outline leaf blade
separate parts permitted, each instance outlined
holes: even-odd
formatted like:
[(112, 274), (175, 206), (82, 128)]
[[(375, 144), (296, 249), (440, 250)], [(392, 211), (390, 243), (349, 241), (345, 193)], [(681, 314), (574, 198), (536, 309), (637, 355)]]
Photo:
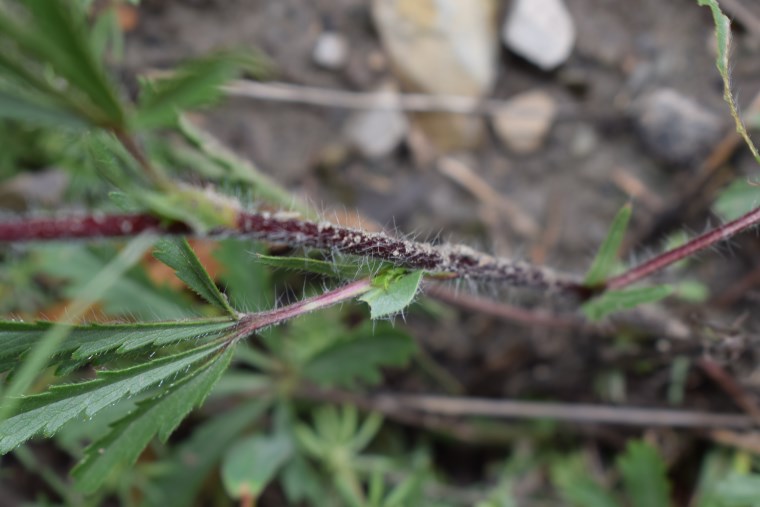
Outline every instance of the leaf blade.
[(379, 275), (375, 280), (380, 280), (376, 287), (359, 297), (358, 299), (367, 303), (370, 307), (371, 318), (375, 319), (399, 313), (413, 301), (419, 289), (424, 272), (420, 270), (399, 276), (395, 276), (393, 272)]
[(163, 240), (158, 243), (154, 256), (159, 260), (174, 269), (177, 276), (182, 280), (194, 291), (211, 304), (219, 308), (232, 317), (237, 318), (238, 314), (229, 304), (226, 297), (221, 293), (208, 273), (202, 265), (185, 238), (169, 240)]
[(622, 475), (625, 489), (633, 507), (670, 507), (670, 487), (667, 477), (667, 471), (665, 463), (654, 448), (643, 442), (631, 441), (628, 445), (624, 454), (618, 457), (617, 466)]
[(603, 283), (612, 272), (616, 262), (632, 212), (632, 207), (629, 202), (619, 210), (611, 223), (607, 236), (600, 247), (595, 258), (590, 267), (584, 281), (585, 285), (592, 287)]
[(109, 473), (120, 465), (128, 466), (134, 463), (150, 440), (157, 435), (164, 442), (182, 420), (193, 408), (202, 404), (206, 397), (228, 366), (232, 356), (233, 347), (229, 347), (208, 361), (198, 370), (184, 378), (174, 385), (169, 392), (147, 401), (139, 406), (134, 412), (115, 424), (109, 434), (89, 446), (83, 459), (71, 472), (77, 482), (77, 488), (84, 492), (94, 492), (107, 478)]
[(633, 308), (639, 305), (658, 301), (673, 293), (673, 287), (668, 285), (658, 285), (660, 286), (635, 288), (613, 291), (607, 291), (595, 298), (583, 304), (581, 310), (587, 318), (593, 321), (599, 320), (614, 312)]

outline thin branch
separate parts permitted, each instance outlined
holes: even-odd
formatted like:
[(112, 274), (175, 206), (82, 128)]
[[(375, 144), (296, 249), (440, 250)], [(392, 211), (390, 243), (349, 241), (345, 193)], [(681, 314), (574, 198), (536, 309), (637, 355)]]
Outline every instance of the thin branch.
[[(314, 106), (361, 110), (394, 110), (412, 112), (440, 112), (470, 115), (497, 115), (508, 105), (508, 101), (496, 99), (487, 99), (458, 95), (437, 95), (409, 93), (404, 94), (391, 91), (371, 92), (356, 92), (338, 89), (322, 88), (278, 82), (261, 82), (245, 80), (237, 80), (221, 88), (228, 96), (241, 97), (273, 102), (295, 103)], [(572, 111), (565, 109), (559, 113), (569, 115)], [(524, 110), (525, 115), (530, 116), (534, 111)]]
[(605, 289), (620, 289), (636, 282), (681, 260), (728, 239), (735, 235), (760, 223), (760, 206), (738, 218), (692, 239), (685, 244), (663, 253), (623, 273), (608, 280), (605, 285)]
[[(537, 402), (429, 395), (413, 395), (390, 393), (363, 396), (358, 394), (339, 390), (328, 390), (305, 387), (298, 391), (297, 395), (311, 399), (336, 403), (350, 403), (364, 410), (372, 410), (402, 422), (413, 424), (428, 423), (427, 417), (485, 417), (511, 419), (550, 419), (575, 423), (605, 424), (646, 427), (665, 427), (739, 429), (749, 429), (755, 427), (752, 418), (742, 414), (719, 414), (706, 412), (618, 406), (546, 402)], [(464, 435), (469, 439), (474, 437), (469, 431), (477, 431), (471, 427)]]
[(703, 428), (724, 428), (745, 429), (755, 426), (752, 418), (742, 414), (719, 414), (706, 412), (615, 406), (545, 402), (532, 402), (513, 400), (496, 400), (470, 397), (464, 398), (428, 395), (397, 395), (383, 394), (372, 397), (374, 405), (388, 409), (403, 409), (426, 413), (453, 416), (471, 416), (524, 419), (552, 419), (577, 423), (594, 423), (649, 427), (654, 426)]

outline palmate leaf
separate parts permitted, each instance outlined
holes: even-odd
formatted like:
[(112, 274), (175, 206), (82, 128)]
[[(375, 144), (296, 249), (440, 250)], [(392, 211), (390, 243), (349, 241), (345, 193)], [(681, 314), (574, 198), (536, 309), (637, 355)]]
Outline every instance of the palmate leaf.
[[(66, 340), (58, 347), (50, 362), (54, 364), (69, 360), (85, 360), (96, 355), (102, 356), (107, 353), (124, 353), (151, 346), (159, 347), (183, 341), (193, 340), (197, 342), (212, 340), (230, 332), (235, 323), (228, 320), (211, 319), (199, 321), (102, 325), (96, 324), (90, 325), (74, 326)], [(55, 323), (48, 322), (26, 323), (16, 322), (0, 322), (0, 372), (12, 369), (18, 364), (20, 358), (35, 346)]]
[(44, 393), (24, 398), (18, 402), (14, 414), (0, 423), (0, 454), (6, 453), (37, 434), (51, 436), (62, 426), (68, 422), (82, 416), (91, 417), (101, 410), (131, 395), (137, 394), (165, 381), (172, 382), (183, 375), (187, 375), (193, 366), (218, 351), (222, 344), (214, 343), (171, 356), (158, 359), (147, 363), (122, 370), (100, 372), (95, 380), (72, 384), (54, 386)]
[(226, 297), (221, 293), (208, 273), (202, 265), (185, 238), (162, 240), (157, 246), (154, 256), (175, 270), (178, 277), (182, 280), (194, 291), (210, 303), (225, 311), (229, 316), (236, 317), (237, 313), (229, 304)]
[(201, 404), (229, 365), (233, 352), (233, 347), (226, 347), (220, 353), (218, 348), (211, 351), (217, 353), (214, 357), (170, 386), (168, 392), (139, 404), (135, 411), (115, 424), (111, 432), (103, 438), (91, 444), (86, 451), (86, 456), (75, 468), (72, 473), (77, 482), (77, 487), (84, 492), (94, 492), (117, 466), (129, 466), (133, 464), (150, 441), (156, 435), (164, 442), (189, 412)]
[(326, 385), (354, 386), (358, 382), (369, 384), (375, 384), (381, 380), (380, 368), (388, 366), (400, 367), (408, 363), (416, 351), (416, 344), (406, 333), (390, 328), (379, 329), (375, 334), (368, 333), (351, 340), (335, 343), (319, 353), (306, 364), (303, 370), (303, 375), (319, 384)]

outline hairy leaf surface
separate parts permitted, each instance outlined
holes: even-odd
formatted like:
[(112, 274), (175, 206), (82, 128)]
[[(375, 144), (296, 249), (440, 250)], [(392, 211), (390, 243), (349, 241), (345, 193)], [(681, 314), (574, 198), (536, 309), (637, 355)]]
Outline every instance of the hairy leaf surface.
[[(116, 467), (121, 465), (128, 466), (132, 465), (150, 441), (156, 434), (164, 442), (184, 418), (193, 408), (201, 404), (229, 365), (233, 350), (230, 346), (211, 360), (187, 374), (170, 386), (168, 392), (139, 404), (135, 411), (115, 424), (109, 434), (89, 446), (85, 457), (75, 468), (71, 474), (76, 478), (78, 488), (86, 492), (94, 492)], [(208, 357), (208, 352), (198, 359), (203, 359)], [(209, 350), (212, 354), (219, 348)]]
[(236, 317), (237, 313), (229, 304), (226, 297), (221, 293), (208, 273), (202, 265), (185, 238), (162, 240), (157, 246), (154, 256), (175, 270), (178, 277), (182, 280), (194, 291), (211, 304), (223, 310), (232, 317)]
[(177, 377), (187, 373), (191, 367), (215, 352), (220, 347), (218, 343), (122, 370), (101, 372), (95, 380), (74, 384), (54, 386), (44, 393), (24, 398), (17, 404), (15, 414), (0, 423), (0, 454), (4, 454), (37, 434), (50, 436), (66, 423), (81, 416), (91, 417), (104, 408), (123, 399), (166, 381), (173, 382)]

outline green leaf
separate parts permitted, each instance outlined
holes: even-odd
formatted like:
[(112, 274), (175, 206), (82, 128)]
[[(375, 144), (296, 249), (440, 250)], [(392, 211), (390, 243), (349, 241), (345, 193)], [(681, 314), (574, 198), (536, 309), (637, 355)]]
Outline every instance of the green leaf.
[(219, 290), (216, 285), (195, 254), (185, 238), (164, 240), (158, 243), (154, 256), (159, 260), (177, 271), (176, 275), (205, 300), (223, 310), (232, 317), (237, 317), (237, 313), (229, 304), (226, 298)]
[(588, 475), (588, 469), (581, 456), (573, 456), (552, 464), (551, 469), (552, 482), (569, 505), (580, 507), (617, 507), (621, 505), (610, 492), (606, 490)]
[(394, 329), (386, 328), (374, 335), (368, 334), (360, 335), (354, 339), (333, 344), (312, 358), (303, 369), (304, 376), (320, 384), (327, 385), (353, 386), (358, 382), (362, 381), (368, 384), (377, 384), (381, 379), (380, 368), (390, 366), (400, 367), (406, 365), (417, 350), (415, 342), (405, 333)]
[(218, 349), (220, 345), (213, 344), (122, 370), (101, 372), (95, 380), (74, 384), (54, 386), (44, 393), (24, 398), (17, 403), (15, 414), (0, 423), (0, 454), (4, 454), (37, 434), (51, 436), (64, 424), (80, 416), (91, 417), (101, 410), (116, 402), (129, 396), (134, 395), (167, 380), (172, 381), (196, 363), (204, 359)]
[(630, 441), (624, 454), (618, 457), (617, 466), (622, 476), (626, 493), (632, 507), (670, 507), (670, 487), (667, 477), (666, 465), (656, 450), (644, 442), (636, 441)]
[(256, 498), (293, 454), (294, 450), (293, 442), (284, 434), (276, 434), (272, 436), (255, 436), (246, 438), (234, 444), (223, 460), (221, 471), (222, 480), (227, 493), (236, 500), (246, 496)]
[[(149, 505), (157, 507), (187, 507), (193, 503), (206, 478), (233, 442), (245, 429), (256, 421), (270, 406), (269, 400), (256, 400), (217, 414), (195, 430), (190, 438), (178, 445), (166, 464), (167, 475), (161, 475), (153, 480), (157, 493), (148, 500)], [(228, 376), (224, 374), (222, 381)]]
[[(192, 371), (171, 385), (167, 392), (140, 404), (135, 411), (115, 424), (110, 434), (88, 446), (85, 457), (72, 471), (78, 489), (90, 493), (98, 489), (117, 466), (131, 466), (155, 435), (165, 442), (169, 436), (190, 411), (201, 404), (228, 366), (234, 349), (229, 347), (201, 367)], [(209, 351), (201, 359), (208, 357), (208, 353), (217, 351), (218, 347)]]
[(229, 298), (233, 307), (245, 312), (263, 311), (273, 306), (273, 293), (270, 272), (257, 262), (250, 252), (259, 253), (263, 248), (262, 244), (232, 239), (221, 240), (213, 254), (214, 258), (218, 260), (222, 268), (219, 278), (224, 285), (226, 294)]
[(673, 288), (668, 285), (658, 285), (660, 286), (625, 289), (616, 291), (608, 291), (582, 305), (581, 309), (587, 318), (591, 320), (599, 320), (612, 313), (623, 310), (630, 309), (642, 304), (656, 302), (668, 296), (673, 292)]
[(264, 264), (275, 268), (296, 270), (319, 274), (325, 276), (346, 279), (354, 279), (374, 274), (383, 269), (392, 269), (392, 264), (381, 261), (368, 260), (360, 258), (347, 258), (355, 262), (330, 262), (318, 259), (299, 257), (270, 256), (266, 255), (258, 254), (256, 258)]
[[(148, 347), (160, 347), (183, 341), (194, 340), (194, 343), (215, 339), (229, 332), (236, 323), (232, 321), (207, 320), (201, 321), (104, 325), (99, 324), (72, 326), (66, 340), (57, 349), (50, 360), (53, 363), (67, 359), (85, 360), (93, 356), (115, 351), (120, 354)], [(0, 321), (0, 372), (10, 370), (18, 363), (19, 359), (38, 343), (54, 323), (50, 322), (24, 323)]]
[(374, 319), (395, 314), (402, 311), (412, 302), (419, 288), (424, 272), (420, 270), (405, 274), (399, 274), (396, 269), (377, 276), (372, 283), (377, 286), (358, 298), (370, 305), (371, 318)]
[(222, 96), (221, 85), (232, 79), (241, 67), (246, 64), (246, 58), (250, 63), (250, 58), (241, 53), (230, 52), (209, 56), (189, 62), (179, 67), (170, 77), (144, 82), (137, 112), (134, 123), (136, 128), (143, 129), (170, 126), (177, 123), (179, 113), (187, 109), (212, 104)]
[[(142, 320), (175, 320), (198, 316), (193, 310), (192, 299), (168, 287), (158, 287), (148, 276), (143, 266), (138, 265), (129, 269), (125, 275), (103, 293), (99, 302), (103, 311), (108, 315), (120, 317), (128, 316)], [(104, 268), (117, 252), (116, 248), (111, 245), (93, 247), (83, 244), (72, 243), (43, 245), (35, 252), (39, 270), (47, 275), (66, 280), (68, 284), (62, 289), (65, 297), (74, 297), (92, 280), (92, 275)]]
[(77, 129), (82, 129), (86, 127), (87, 123), (83, 121), (80, 117), (54, 104), (49, 104), (45, 101), (40, 99), (35, 101), (28, 97), (22, 96), (22, 94), (13, 94), (0, 90), (0, 118), (4, 118), (15, 119), (44, 126), (64, 126)]
[(632, 212), (632, 207), (630, 203), (622, 207), (615, 216), (609, 230), (606, 238), (602, 244), (585, 278), (585, 285), (592, 287), (603, 283), (612, 272), (618, 258), (619, 253)]
[(736, 126), (736, 131), (740, 134), (751, 151), (757, 162), (760, 163), (760, 154), (750, 137), (739, 114), (738, 107), (731, 90), (731, 85), (729, 56), (731, 48), (731, 31), (730, 20), (723, 13), (720, 8), (717, 0), (697, 0), (698, 5), (709, 7), (712, 13), (715, 26), (715, 31), (718, 53), (716, 59), (716, 66), (722, 78), (724, 86), (724, 100), (728, 103), (731, 114), (734, 119)]
[(757, 507), (760, 503), (760, 475), (756, 474), (745, 475), (733, 474), (718, 483), (715, 490), (714, 497), (721, 507), (746, 507), (750, 506)]
[(720, 193), (712, 208), (724, 221), (730, 221), (739, 217), (755, 207), (760, 199), (760, 188), (756, 185), (750, 184), (746, 179), (739, 179), (731, 184)]

